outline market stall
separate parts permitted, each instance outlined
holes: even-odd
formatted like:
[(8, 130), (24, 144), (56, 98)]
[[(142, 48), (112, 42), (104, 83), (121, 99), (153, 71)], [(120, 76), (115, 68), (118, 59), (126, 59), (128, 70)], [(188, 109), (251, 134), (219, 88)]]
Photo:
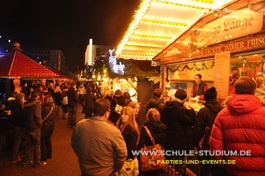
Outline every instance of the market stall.
[(20, 92), (19, 88), (20, 84), (20, 78), (45, 80), (48, 78), (55, 78), (59, 76), (59, 75), (47, 68), (41, 65), (23, 54), (19, 51), (14, 51), (0, 58), (0, 67), (1, 65), (0, 73), (0, 77), (5, 78), (13, 79), (13, 83), (15, 88), (15, 92)]
[(194, 75), (198, 73), (202, 75), (202, 80), (208, 84), (208, 87), (214, 86), (217, 88), (218, 98), (223, 100), (229, 95), (229, 80), (236, 69), (238, 76), (249, 76), (255, 78), (264, 74), (265, 35), (264, 26), (264, 14), (258, 10), (263, 4), (252, 1), (240, 0), (229, 4), (217, 10), (213, 13), (204, 16), (189, 29), (179, 37), (172, 43), (153, 58), (153, 61), (160, 61), (163, 70), (162, 83), (163, 87), (179, 88), (183, 87), (189, 91), (192, 87), (194, 79)]

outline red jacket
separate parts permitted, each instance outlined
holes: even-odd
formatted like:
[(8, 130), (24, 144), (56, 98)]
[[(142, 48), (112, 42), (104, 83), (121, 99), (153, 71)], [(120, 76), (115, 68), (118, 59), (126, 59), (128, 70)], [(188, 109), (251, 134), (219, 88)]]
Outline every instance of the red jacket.
[(239, 94), (241, 95), (236, 95), (230, 98), (227, 103), (227, 107), (218, 114), (216, 118), (211, 132), (210, 143), (211, 150), (251, 150), (251, 156), (225, 156), (215, 157), (215, 159), (236, 160), (236, 164), (227, 165), (223, 165), (229, 173), (233, 174), (237, 176), (244, 176), (248, 175), (253, 176), (265, 176), (265, 107), (263, 107), (261, 102), (256, 96), (248, 94)]

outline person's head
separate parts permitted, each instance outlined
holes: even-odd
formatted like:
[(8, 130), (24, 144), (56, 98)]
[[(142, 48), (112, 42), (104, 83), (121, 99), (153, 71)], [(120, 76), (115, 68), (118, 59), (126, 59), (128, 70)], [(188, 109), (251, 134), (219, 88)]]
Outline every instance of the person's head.
[(105, 92), (105, 96), (112, 97), (112, 91), (109, 89), (108, 88)]
[(178, 89), (175, 94), (175, 97), (181, 100), (185, 100), (187, 97), (187, 92), (183, 89)]
[(251, 78), (247, 76), (243, 76), (241, 77), (237, 80), (236, 81), (234, 87), (235, 85), (235, 93), (238, 94), (254, 94), (257, 86), (255, 81)]
[(132, 107), (136, 116), (137, 115), (139, 114), (140, 107), (140, 103), (136, 101), (131, 101), (128, 105), (128, 107)]
[(35, 90), (34, 89), (31, 93), (30, 97), (34, 99), (37, 99), (39, 96), (39, 92)]
[(200, 74), (196, 74), (195, 77), (195, 82), (197, 85), (201, 83), (202, 77), (202, 75)]
[(123, 132), (123, 131), (127, 125), (131, 125), (132, 127), (138, 131), (138, 125), (136, 121), (135, 114), (133, 108), (129, 107), (123, 107), (123, 109), (122, 109), (120, 118), (117, 123), (118, 128)]
[(22, 93), (17, 93), (15, 96), (15, 100), (19, 101), (20, 103), (24, 103), (25, 99), (25, 95)]
[(97, 116), (103, 117), (107, 120), (110, 114), (110, 103), (107, 99), (101, 98), (97, 100), (96, 101), (94, 105), (94, 115)]
[(1, 111), (5, 110), (5, 106), (0, 100), (0, 111)]
[(158, 110), (154, 108), (150, 108), (147, 113), (146, 115), (146, 119), (154, 122), (159, 122), (160, 120), (160, 114)]
[(92, 87), (87, 87), (86, 91), (88, 93), (86, 94), (91, 94), (92, 92)]
[(59, 85), (58, 84), (55, 88), (54, 92), (61, 92), (61, 89)]
[(256, 81), (257, 83), (257, 87), (259, 88), (263, 88), (264, 86), (264, 79), (265, 81), (264, 77), (257, 77)]
[(155, 89), (154, 92), (154, 97), (157, 98), (161, 98), (161, 97), (163, 93), (163, 89), (159, 88), (157, 89)]
[(54, 89), (54, 87), (53, 83), (49, 83), (48, 86), (48, 88), (53, 89)]
[(125, 92), (124, 95), (125, 100), (126, 99), (130, 99), (131, 97), (129, 93), (130, 92)]
[(46, 95), (44, 98), (44, 104), (49, 103), (54, 103), (53, 97), (50, 95)]
[(205, 101), (209, 101), (210, 100), (218, 98), (217, 97), (217, 92), (215, 87), (210, 87), (212, 88), (207, 89), (204, 94), (204, 97)]
[(116, 97), (120, 97), (122, 94), (121, 89), (120, 91), (119, 89), (115, 91), (114, 96)]

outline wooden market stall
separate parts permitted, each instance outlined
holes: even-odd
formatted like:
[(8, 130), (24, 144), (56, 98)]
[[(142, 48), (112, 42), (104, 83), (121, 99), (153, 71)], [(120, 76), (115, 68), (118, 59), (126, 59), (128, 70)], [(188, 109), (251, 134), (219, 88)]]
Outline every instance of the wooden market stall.
[(219, 99), (224, 99), (228, 96), (229, 82), (229, 78), (231, 70), (235, 69), (239, 71), (239, 76), (249, 76), (254, 78), (264, 72), (265, 37), (264, 22), (264, 1), (239, 0), (229, 4), (224, 7), (217, 10), (213, 13), (204, 16), (188, 30), (162, 51), (153, 58), (154, 61), (159, 61), (163, 69), (162, 84), (163, 88), (170, 87), (172, 84), (185, 83), (188, 91), (188, 93), (193, 85), (194, 75), (198, 73), (202, 74), (203, 80), (211, 86), (215, 86), (219, 94)]
[(174, 91), (179, 88), (186, 89), (189, 95), (194, 83), (194, 75), (198, 73), (202, 75), (203, 81), (207, 83), (209, 87), (214, 86), (217, 88), (219, 99), (224, 99), (227, 97), (229, 88), (229, 79), (231, 70), (238, 70), (240, 75), (247, 75), (255, 78), (258, 74), (260, 75), (265, 73), (264, 59), (265, 47), (264, 14), (265, 10), (264, 0), (188, 0), (184, 1), (178, 0), (142, 0), (123, 38), (117, 48), (116, 54), (120, 57), (127, 59), (152, 60), (152, 65), (161, 65), (161, 79), (160, 86), (164, 89), (170, 89)]
[(31, 59), (17, 50), (10, 53), (0, 58), (0, 68), (1, 66), (0, 73), (0, 77), (5, 78), (13, 78), (13, 83), (15, 87), (15, 92), (20, 92), (19, 88), (20, 84), (20, 78), (31, 79), (38, 79), (42, 80), (42, 82), (46, 81), (47, 78), (54, 78), (59, 77), (59, 75), (53, 71), (45, 67)]

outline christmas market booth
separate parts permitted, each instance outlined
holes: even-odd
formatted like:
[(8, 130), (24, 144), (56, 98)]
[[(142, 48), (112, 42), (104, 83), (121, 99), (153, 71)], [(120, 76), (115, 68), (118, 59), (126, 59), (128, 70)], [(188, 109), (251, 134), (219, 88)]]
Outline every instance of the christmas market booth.
[(163, 70), (162, 85), (165, 88), (174, 88), (185, 87), (190, 93), (192, 88), (195, 74), (201, 74), (203, 81), (207, 83), (209, 87), (216, 86), (219, 100), (224, 100), (229, 94), (231, 82), (231, 78), (235, 78), (241, 76), (249, 76), (255, 78), (264, 74), (265, 44), (264, 15), (264, 9), (265, 5), (264, 1), (256, 1), (240, 0), (235, 1), (204, 16), (190, 28), (167, 47), (154, 57), (153, 61), (159, 61)]
[[(18, 50), (16, 50), (0, 58), (0, 77), (5, 80), (5, 88), (4, 92), (8, 95), (6, 96), (12, 96), (13, 92), (20, 92), (19, 88), (21, 79), (30, 79), (41, 80), (43, 84), (46, 84), (46, 79), (60, 78), (61, 75), (60, 75), (56, 73), (50, 69), (36, 62), (23, 54)], [(3, 91), (0, 92), (3, 93)], [(13, 85), (12, 83), (13, 80)]]

